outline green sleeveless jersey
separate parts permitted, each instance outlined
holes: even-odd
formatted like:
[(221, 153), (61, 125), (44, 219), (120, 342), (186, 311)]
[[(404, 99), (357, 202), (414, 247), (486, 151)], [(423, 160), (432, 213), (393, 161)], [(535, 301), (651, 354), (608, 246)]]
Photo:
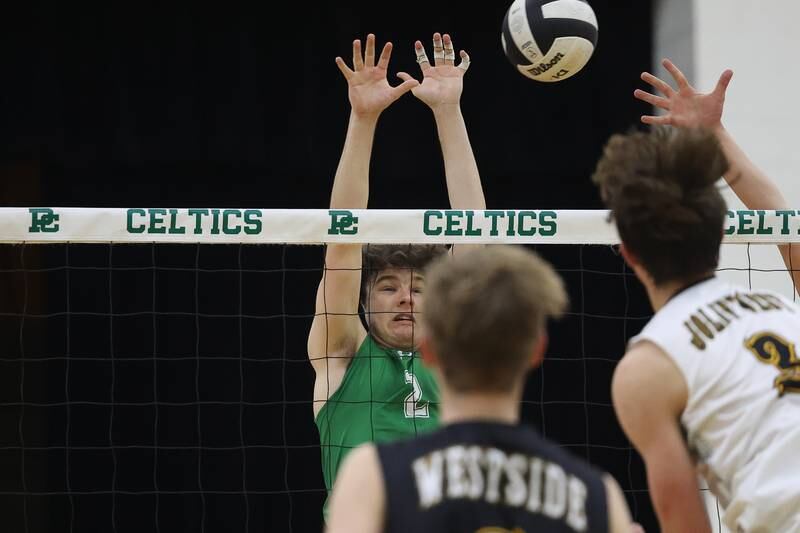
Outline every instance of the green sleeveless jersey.
[[(438, 387), (430, 371), (424, 367), (418, 352), (408, 352), (382, 347), (368, 334), (349, 365), (341, 384), (320, 410), (315, 420), (320, 436), (324, 480), (329, 494), (342, 461), (353, 448), (368, 442), (385, 442), (416, 435), (438, 427), (439, 411), (439, 392)], [(327, 499), (324, 511), (327, 518)]]

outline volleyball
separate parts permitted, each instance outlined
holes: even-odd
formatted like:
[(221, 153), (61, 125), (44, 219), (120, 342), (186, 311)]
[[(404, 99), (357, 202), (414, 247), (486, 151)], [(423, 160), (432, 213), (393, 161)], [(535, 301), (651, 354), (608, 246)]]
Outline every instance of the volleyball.
[(589, 4), (583, 0), (515, 0), (508, 10), (503, 22), (501, 38), (504, 51), (510, 62), (526, 77), (541, 82), (555, 82), (564, 80), (576, 74), (587, 64), (595, 49), (598, 35), (598, 25), (595, 13)]

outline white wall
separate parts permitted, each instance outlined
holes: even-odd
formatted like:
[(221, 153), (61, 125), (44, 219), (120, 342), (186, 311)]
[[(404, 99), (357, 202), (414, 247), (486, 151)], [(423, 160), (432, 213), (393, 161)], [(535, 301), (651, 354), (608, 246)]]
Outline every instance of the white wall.
[[(681, 66), (694, 86), (705, 92), (713, 89), (721, 72), (728, 67), (734, 70), (734, 77), (728, 91), (723, 122), (753, 161), (778, 183), (791, 207), (800, 209), (800, 71), (798, 57), (800, 47), (800, 0), (657, 0), (655, 9), (654, 64), (659, 64), (662, 57), (670, 57)], [(749, 251), (742, 245), (723, 246), (721, 268), (740, 268), (741, 272), (725, 271), (720, 275), (737, 282), (779, 291), (791, 297), (796, 297), (775, 246), (752, 246)], [(705, 491), (713, 531), (720, 531), (716, 502)], [(745, 207), (728, 189), (725, 197), (732, 208)], [(747, 271), (748, 263), (753, 269), (778, 270), (770, 273)], [(657, 69), (662, 78), (666, 73)]]
[[(733, 68), (734, 78), (729, 88), (723, 123), (754, 161), (780, 186), (792, 208), (800, 208), (800, 76), (798, 56), (800, 45), (800, 3), (796, 0), (693, 0), (693, 59), (696, 87), (712, 89), (724, 68)], [(792, 285), (786, 272), (762, 273), (752, 272), (752, 286), (772, 288), (793, 297)], [(774, 246), (751, 247), (752, 267), (760, 269), (785, 269)], [(747, 253), (742, 247), (728, 246), (723, 253), (723, 267), (747, 267)], [(725, 275), (747, 284), (747, 272)], [(739, 208), (743, 205), (728, 191), (729, 205)]]
[[(720, 73), (727, 68), (734, 69), (734, 78), (729, 89), (723, 122), (753, 160), (779, 184), (791, 207), (800, 208), (800, 74), (796, 52), (800, 49), (800, 29), (796, 26), (800, 17), (800, 0), (657, 0), (655, 6), (654, 65), (659, 65), (661, 58), (669, 57), (676, 61), (697, 88), (704, 91), (713, 90)], [(791, 283), (775, 246), (753, 246), (748, 249), (742, 246), (724, 246), (721, 265), (724, 270), (721, 275), (738, 283), (776, 290), (794, 298)], [(726, 197), (731, 208), (745, 207), (730, 190), (726, 190)], [(658, 75), (669, 78), (660, 66), (656, 68)]]
[(668, 57), (678, 63), (683, 72), (692, 80), (695, 76), (694, 37), (694, 17), (693, 0), (654, 0), (654, 54), (653, 63), (655, 74), (663, 79), (669, 79), (668, 73), (660, 66), (661, 58)]

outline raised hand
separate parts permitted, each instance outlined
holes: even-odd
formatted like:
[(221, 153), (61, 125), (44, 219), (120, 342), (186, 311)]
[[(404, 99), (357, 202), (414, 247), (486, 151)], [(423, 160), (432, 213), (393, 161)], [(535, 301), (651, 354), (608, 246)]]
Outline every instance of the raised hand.
[[(470, 64), (470, 57), (464, 50), (460, 51), (461, 62), (455, 67), (455, 52), (451, 38), (449, 34), (442, 36), (439, 32), (433, 34), (434, 64), (430, 63), (426, 54), (425, 49), (420, 41), (416, 41), (415, 50), (417, 58), (423, 77), (422, 83), (411, 90), (414, 96), (424, 102), (434, 111), (443, 106), (459, 106), (463, 85), (463, 78)], [(399, 77), (407, 82), (413, 80), (408, 74), (398, 73)]]
[(721, 126), (721, 120), (725, 99), (726, 91), (733, 75), (731, 69), (723, 72), (715, 88), (711, 93), (705, 94), (699, 92), (691, 86), (682, 72), (670, 60), (665, 59), (662, 63), (672, 76), (677, 84), (677, 92), (668, 83), (647, 72), (642, 73), (641, 79), (656, 89), (662, 96), (658, 96), (639, 89), (635, 90), (634, 95), (637, 99), (644, 101), (667, 112), (661, 116), (645, 115), (640, 119), (646, 124), (665, 125), (686, 128), (701, 128), (714, 129)]
[(349, 68), (341, 57), (336, 57), (336, 63), (348, 83), (348, 94), (353, 114), (359, 116), (376, 118), (380, 113), (401, 96), (420, 84), (415, 80), (403, 72), (398, 74), (404, 81), (398, 87), (392, 87), (387, 80), (387, 70), (392, 50), (392, 42), (387, 42), (383, 48), (376, 66), (375, 61), (375, 34), (368, 34), (363, 55), (361, 41), (357, 39), (353, 43), (353, 69)]

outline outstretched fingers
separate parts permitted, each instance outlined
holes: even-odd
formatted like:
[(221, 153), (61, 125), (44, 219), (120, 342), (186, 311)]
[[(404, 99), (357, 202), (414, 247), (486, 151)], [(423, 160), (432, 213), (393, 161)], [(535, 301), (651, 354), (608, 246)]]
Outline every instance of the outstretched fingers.
[(407, 92), (419, 86), (420, 85), (418, 81), (405, 72), (398, 72), (397, 75), (403, 82), (396, 87), (392, 87), (392, 93), (395, 100)]
[(733, 71), (727, 68), (722, 74), (714, 90), (714, 94), (725, 94), (733, 76)]
[(342, 58), (337, 56), (335, 60), (337, 66), (345, 78), (346, 80), (350, 80), (351, 77), (354, 73), (346, 64)]
[(641, 121), (646, 124), (653, 125), (658, 125), (663, 126), (672, 125), (672, 118), (668, 115), (655, 116), (651, 115), (644, 115), (641, 117)]
[(424, 72), (431, 67), (429, 60), (426, 54), (425, 49), (422, 43), (419, 40), (415, 42), (415, 48), (416, 60), (419, 65), (424, 74)]
[(465, 71), (466, 72), (467, 71), (469, 67), (471, 62), (470, 57), (466, 51), (462, 50), (460, 53), (461, 60), (457, 67)]
[(679, 90), (685, 89), (691, 87), (687, 79), (680, 69), (671, 61), (668, 59), (663, 59), (662, 64), (667, 71), (671, 74), (673, 78), (676, 82), (678, 86)]
[(371, 33), (367, 36), (365, 52), (364, 65), (368, 68), (375, 66), (375, 35)]
[(433, 34), (433, 43), (434, 61), (433, 66), (441, 66), (444, 62), (445, 57), (444, 44), (440, 33), (437, 32)]
[(392, 42), (387, 42), (384, 46), (380, 55), (377, 66), (382, 69), (387, 70), (390, 60), (393, 47)]
[(444, 64), (450, 66), (454, 66), (455, 60), (455, 52), (453, 43), (451, 38), (449, 34), (444, 34), (443, 40), (444, 50)]
[(674, 94), (674, 91), (671, 86), (659, 78), (648, 72), (643, 72), (641, 75), (641, 79), (659, 91), (663, 94), (668, 98)]
[(635, 98), (641, 100), (654, 106), (665, 110), (669, 110), (670, 108), (668, 99), (663, 97), (658, 96), (639, 89), (635, 89), (634, 94)]
[(364, 63), (363, 59), (361, 41), (357, 38), (353, 43), (353, 67), (354, 71), (361, 71), (364, 67)]

